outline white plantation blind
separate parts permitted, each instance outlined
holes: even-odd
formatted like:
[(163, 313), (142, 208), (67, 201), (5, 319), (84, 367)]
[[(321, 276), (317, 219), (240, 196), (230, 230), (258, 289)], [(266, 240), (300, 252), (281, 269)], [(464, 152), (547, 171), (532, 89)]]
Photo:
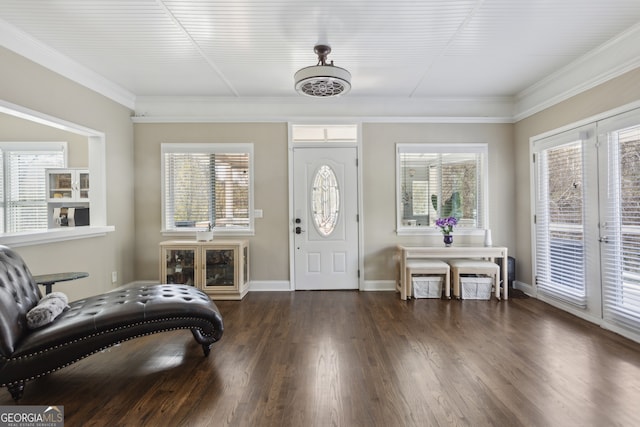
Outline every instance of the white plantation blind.
[(23, 143), (19, 148), (8, 145), (0, 146), (2, 153), (2, 232), (17, 232), (41, 229), (47, 229), (48, 223), (48, 217), (46, 197), (46, 185), (45, 168), (61, 168), (66, 166), (65, 144), (59, 143), (46, 144), (42, 143), (35, 144)]
[(405, 227), (408, 221), (415, 220), (417, 226), (433, 228), (438, 217), (455, 216), (458, 220), (456, 231), (487, 228), (486, 207), (486, 174), (487, 148), (486, 144), (398, 144), (398, 207), (399, 229)]
[(252, 156), (253, 148), (251, 144), (163, 144), (163, 174), (164, 180), (163, 203), (164, 226), (166, 230), (205, 228), (210, 224), (218, 231), (247, 231), (252, 229), (253, 220), (252, 209)]
[(559, 140), (557, 144), (552, 143), (548, 146), (536, 152), (536, 243), (536, 284), (539, 292), (543, 293), (581, 307), (586, 307), (584, 205), (584, 177), (583, 144), (581, 140), (565, 143)]
[(640, 114), (636, 113), (630, 117), (634, 125), (628, 126), (629, 119), (621, 123), (617, 120), (603, 123), (602, 130), (607, 144), (609, 177), (607, 187), (606, 206), (602, 226), (603, 243), (602, 248), (603, 264), (603, 317), (607, 321), (637, 330), (640, 328)]

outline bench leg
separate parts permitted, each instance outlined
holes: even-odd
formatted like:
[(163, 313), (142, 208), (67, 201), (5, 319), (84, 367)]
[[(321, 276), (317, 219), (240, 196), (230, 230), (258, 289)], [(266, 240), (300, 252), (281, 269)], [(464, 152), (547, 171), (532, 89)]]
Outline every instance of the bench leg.
[(454, 298), (459, 299), (463, 299), (461, 298), (460, 285), (460, 274), (458, 269), (456, 268), (452, 268), (451, 276), (451, 280), (453, 285), (453, 294)]
[(445, 293), (445, 299), (451, 299), (451, 283), (450, 270), (447, 270), (445, 274), (445, 279), (444, 277), (445, 283), (444, 282)]

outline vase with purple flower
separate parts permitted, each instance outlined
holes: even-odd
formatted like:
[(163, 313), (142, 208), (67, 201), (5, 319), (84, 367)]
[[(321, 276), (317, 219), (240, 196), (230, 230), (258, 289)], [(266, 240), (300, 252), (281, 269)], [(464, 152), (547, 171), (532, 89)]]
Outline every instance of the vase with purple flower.
[(444, 218), (438, 218), (436, 221), (436, 227), (438, 227), (443, 234), (443, 240), (446, 247), (452, 246), (453, 240), (453, 236), (452, 234), (454, 226), (457, 225), (457, 219), (454, 217), (448, 217)]

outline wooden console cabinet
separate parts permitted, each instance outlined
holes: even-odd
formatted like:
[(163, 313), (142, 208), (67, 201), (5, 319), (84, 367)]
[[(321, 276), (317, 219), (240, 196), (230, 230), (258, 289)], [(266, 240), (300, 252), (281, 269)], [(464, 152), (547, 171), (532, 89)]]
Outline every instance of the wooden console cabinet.
[(216, 240), (204, 242), (196, 241), (174, 240), (160, 242), (160, 282), (165, 283), (187, 284), (201, 289), (215, 300), (240, 300), (248, 293), (249, 271), (248, 240)]

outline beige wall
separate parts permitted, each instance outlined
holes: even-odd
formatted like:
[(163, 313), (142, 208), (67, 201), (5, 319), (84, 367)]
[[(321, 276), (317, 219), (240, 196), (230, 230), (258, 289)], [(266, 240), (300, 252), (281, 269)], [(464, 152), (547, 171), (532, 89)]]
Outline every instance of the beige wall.
[(529, 285), (534, 283), (532, 270), (531, 235), (531, 222), (532, 216), (530, 199), (531, 195), (530, 168), (531, 161), (530, 150), (530, 138), (543, 133), (590, 118), (594, 116), (636, 101), (640, 100), (640, 69), (635, 70), (536, 114), (515, 124), (515, 155), (514, 160), (516, 187), (516, 244), (515, 249), (518, 256), (516, 263), (517, 279)]
[[(287, 128), (286, 124), (227, 123), (223, 124), (135, 124), (136, 194), (136, 253), (137, 277), (141, 280), (159, 280), (159, 241), (171, 239), (161, 235), (160, 143), (165, 142), (254, 142), (255, 152), (255, 207), (264, 211), (264, 218), (256, 220), (256, 235), (250, 238), (251, 250), (251, 281), (289, 281), (289, 256)], [(419, 242), (427, 238), (398, 237), (395, 233), (395, 143), (402, 142), (488, 142), (489, 148), (490, 222), (494, 225), (493, 240), (496, 245), (514, 246), (515, 224), (511, 207), (514, 197), (512, 125), (461, 124), (363, 124), (363, 207), (365, 281), (391, 281), (395, 278), (394, 249), (398, 243)]]
[[(379, 124), (363, 124), (363, 186), (364, 254), (365, 280), (394, 280), (396, 268), (394, 255), (396, 245), (401, 244), (442, 244), (442, 238), (438, 235), (432, 238), (424, 236), (397, 236), (395, 232), (396, 220), (395, 143), (487, 143), (489, 148), (489, 219), (494, 245), (508, 246), (511, 251), (515, 244), (515, 224), (513, 212), (514, 189), (513, 150), (513, 126), (509, 124)], [(457, 240), (462, 240), (462, 236), (457, 236)]]
[(27, 120), (4, 114), (0, 114), (0, 142), (53, 142), (66, 141), (68, 152), (68, 167), (75, 168), (86, 168), (88, 165), (88, 146), (86, 137), (47, 126), (38, 124)]
[(130, 119), (131, 110), (40, 66), (4, 48), (0, 48), (0, 63), (2, 67), (2, 78), (0, 82), (0, 99), (58, 118), (105, 133), (106, 139), (107, 223), (116, 227), (115, 231), (107, 236), (42, 245), (20, 247), (16, 248), (26, 260), (33, 274), (78, 270), (89, 272), (90, 277), (79, 281), (56, 285), (57, 289), (67, 293), (72, 300), (111, 289), (111, 271), (117, 271), (119, 275), (118, 285), (135, 280), (134, 259), (134, 226), (132, 208), (134, 199), (133, 172), (133, 125)]
[(254, 143), (254, 178), (255, 192), (254, 201), (255, 209), (263, 209), (263, 218), (255, 219), (255, 235), (250, 238), (250, 279), (260, 281), (287, 281), (289, 276), (288, 184), (287, 133), (287, 123), (203, 123), (199, 124), (135, 124), (135, 180), (136, 184), (135, 219), (136, 256), (137, 278), (141, 280), (159, 280), (159, 241), (174, 239), (161, 234), (161, 164), (160, 153), (161, 143), (203, 143)]

